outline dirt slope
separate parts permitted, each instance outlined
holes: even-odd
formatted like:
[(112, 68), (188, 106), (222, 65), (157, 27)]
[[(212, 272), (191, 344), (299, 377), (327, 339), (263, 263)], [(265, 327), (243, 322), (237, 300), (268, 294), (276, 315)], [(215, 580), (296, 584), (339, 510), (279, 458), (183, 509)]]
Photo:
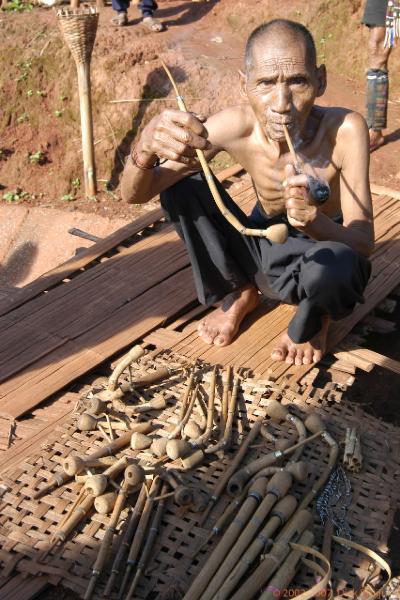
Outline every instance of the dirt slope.
[[(102, 12), (92, 62), (92, 78), (97, 170), (100, 189), (105, 190), (106, 182), (110, 182), (110, 191), (99, 194), (97, 200), (87, 201), (82, 197), (80, 135), (75, 65), (61, 38), (53, 10), (39, 9), (21, 13), (0, 13), (0, 38), (0, 183), (4, 200), (82, 210), (127, 218), (139, 213), (135, 207), (128, 207), (119, 201), (118, 182), (123, 160), (138, 132), (162, 107), (176, 105), (158, 59), (161, 55), (173, 68), (189, 107), (207, 114), (239, 101), (237, 69), (241, 67), (241, 56), (247, 35), (257, 24), (271, 17), (287, 16), (305, 23), (315, 35), (320, 60), (327, 63), (330, 81), (324, 103), (347, 105), (363, 112), (367, 30), (360, 24), (362, 8), (360, 0), (289, 0), (284, 3), (268, 0), (181, 2), (160, 0), (158, 15), (168, 26), (162, 34), (149, 34), (140, 23), (136, 5), (130, 8), (130, 27), (116, 29), (109, 23), (113, 11), (107, 6)], [(391, 98), (389, 127), (392, 142), (372, 157), (372, 178), (374, 182), (400, 188), (399, 169), (395, 157), (399, 150), (400, 114), (400, 52), (396, 51), (391, 61)], [(139, 102), (111, 104), (112, 99), (143, 99)], [(221, 155), (216, 166), (224, 166), (229, 158)]]

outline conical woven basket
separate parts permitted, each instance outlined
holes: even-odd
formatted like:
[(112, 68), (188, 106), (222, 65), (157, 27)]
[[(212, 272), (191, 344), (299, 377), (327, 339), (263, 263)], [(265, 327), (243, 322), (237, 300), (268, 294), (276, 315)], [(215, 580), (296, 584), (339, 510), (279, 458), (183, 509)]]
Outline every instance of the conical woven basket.
[(99, 14), (95, 8), (87, 9), (63, 9), (57, 13), (59, 25), (65, 40), (77, 64), (89, 64), (95, 40), (98, 24)]

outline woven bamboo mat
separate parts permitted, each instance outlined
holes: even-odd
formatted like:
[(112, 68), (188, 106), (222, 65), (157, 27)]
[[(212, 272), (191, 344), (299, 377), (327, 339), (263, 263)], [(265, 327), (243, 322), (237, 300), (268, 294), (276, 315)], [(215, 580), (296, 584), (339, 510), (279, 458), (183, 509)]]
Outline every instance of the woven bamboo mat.
[[(67, 484), (37, 502), (31, 499), (33, 490), (40, 489), (53, 473), (61, 471), (62, 460), (70, 453), (89, 453), (103, 440), (98, 433), (77, 432), (75, 420), (71, 419), (60, 426), (39, 448), (3, 474), (0, 510), (0, 555), (5, 575), (15, 570), (24, 573), (47, 575), (53, 583), (59, 582), (83, 596), (108, 518), (97, 514), (84, 521), (74, 534), (58, 552), (53, 552), (41, 563), (39, 557), (64, 515), (75, 499), (80, 488), (76, 483)], [(234, 441), (262, 414), (269, 398), (274, 397), (290, 404), (292, 412), (303, 417), (312, 410), (316, 410), (325, 421), (331, 434), (339, 441), (343, 439), (346, 426), (361, 425), (364, 466), (360, 475), (351, 475), (352, 503), (346, 515), (354, 540), (382, 553), (387, 552), (387, 543), (400, 493), (399, 485), (400, 467), (399, 453), (400, 441), (399, 430), (348, 404), (342, 396), (342, 392), (330, 384), (319, 389), (310, 383), (292, 384), (284, 389), (272, 383), (257, 381), (246, 375), (239, 398)], [(228, 499), (224, 496), (204, 528), (199, 526), (200, 513), (178, 507), (169, 500), (150, 562), (134, 598), (161, 598), (172, 591), (179, 598), (179, 590), (184, 592), (205, 561), (213, 545), (206, 546), (193, 561), (192, 555), (210, 531), (212, 524), (225, 507)], [(353, 592), (367, 574), (369, 561), (343, 547), (335, 547), (333, 554), (334, 580), (343, 598), (353, 598)], [(167, 401), (168, 407), (159, 414), (154, 412), (142, 415), (142, 419), (152, 418), (164, 432), (171, 427), (177, 414), (177, 400), (185, 390), (185, 378), (180, 374), (142, 393), (147, 400), (161, 393)], [(230, 454), (222, 460), (216, 458), (184, 476), (189, 484), (212, 489), (229, 461)], [(313, 467), (306, 483), (294, 485), (294, 493), (300, 497), (319, 475), (327, 459), (327, 447), (317, 440), (306, 448), (302, 457)], [(164, 351), (145, 366), (147, 371), (157, 366), (182, 361), (179, 356)], [(294, 432), (286, 424), (271, 427), (281, 437), (294, 438)], [(247, 456), (249, 460), (272, 450), (271, 444), (252, 449)], [(151, 464), (154, 460), (149, 454), (126, 450), (128, 454), (137, 456), (142, 464)], [(311, 585), (312, 581), (310, 574), (302, 573), (295, 586)], [(320, 546), (321, 532), (319, 518), (315, 515), (316, 544)], [(202, 363), (204, 387), (207, 391), (208, 364)], [(104, 580), (99, 582), (96, 597), (100, 598)], [(145, 367), (134, 366), (134, 375)]]

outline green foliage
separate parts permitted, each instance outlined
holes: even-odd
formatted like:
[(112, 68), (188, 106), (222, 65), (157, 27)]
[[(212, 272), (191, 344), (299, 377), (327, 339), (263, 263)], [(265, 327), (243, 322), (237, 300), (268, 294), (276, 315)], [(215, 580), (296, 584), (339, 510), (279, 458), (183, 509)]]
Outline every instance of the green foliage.
[(7, 2), (1, 10), (7, 12), (17, 12), (30, 11), (33, 9), (33, 5), (31, 2), (22, 0), (9, 0), (11, 1)]
[(21, 188), (16, 188), (15, 190), (7, 192), (2, 197), (4, 201), (9, 202), (18, 202), (21, 200), (29, 198), (29, 193), (24, 191), (23, 192)]
[(28, 91), (27, 89), (26, 95), (28, 98), (33, 96), (33, 91), (34, 90), (30, 89)]
[(79, 177), (72, 179), (71, 184), (72, 187), (75, 191), (80, 188), (81, 184), (81, 181)]
[(62, 201), (74, 201), (75, 199), (75, 195), (72, 193), (66, 193), (68, 194), (64, 194), (61, 198)]
[(35, 164), (42, 165), (46, 163), (47, 161), (47, 154), (45, 151), (39, 150), (35, 152), (33, 152), (28, 154), (28, 159), (31, 164)]
[(63, 110), (56, 110), (55, 109), (54, 114), (57, 118), (60, 118), (62, 116), (63, 112)]

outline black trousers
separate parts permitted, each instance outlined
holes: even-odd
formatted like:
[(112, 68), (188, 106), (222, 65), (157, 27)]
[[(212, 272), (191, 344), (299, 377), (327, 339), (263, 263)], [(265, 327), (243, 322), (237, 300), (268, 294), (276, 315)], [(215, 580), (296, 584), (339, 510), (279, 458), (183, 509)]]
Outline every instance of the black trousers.
[[(371, 267), (369, 261), (346, 245), (338, 242), (315, 242), (288, 224), (289, 237), (285, 244), (275, 244), (264, 238), (245, 236), (232, 227), (219, 211), (201, 174), (196, 174), (179, 182), (161, 194), (161, 203), (169, 218), (186, 244), (192, 267), (199, 301), (206, 305), (213, 305), (230, 293), (250, 283), (257, 287), (263, 294), (274, 297), (286, 303), (298, 305), (298, 310), (290, 322), (288, 332), (291, 339), (296, 343), (308, 342), (322, 327), (322, 317), (328, 315), (335, 320), (341, 319), (352, 312), (357, 302), (363, 302), (363, 292), (368, 281)], [(224, 202), (231, 212), (247, 227), (264, 227), (279, 222), (289, 223), (284, 215), (269, 220), (257, 205), (249, 218), (243, 213), (220, 184), (216, 182)]]

